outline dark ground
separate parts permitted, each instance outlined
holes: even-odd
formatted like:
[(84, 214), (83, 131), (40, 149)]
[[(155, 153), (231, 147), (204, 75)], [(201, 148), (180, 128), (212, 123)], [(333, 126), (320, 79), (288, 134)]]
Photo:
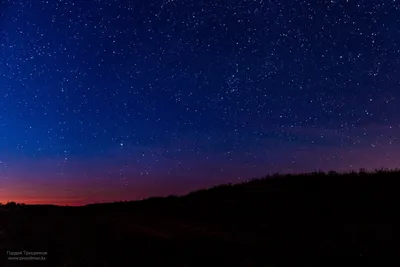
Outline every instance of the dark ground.
[[(399, 266), (400, 248), (399, 240), (400, 212), (400, 171), (372, 173), (356, 173), (343, 175), (316, 173), (307, 175), (272, 177), (239, 185), (228, 185), (196, 192), (183, 197), (155, 198), (144, 201), (91, 205), (82, 207), (30, 206), (9, 206), (0, 216), (0, 262), (0, 267), (17, 266), (199, 266)], [(14, 261), (7, 259), (7, 251), (23, 251), (46, 251), (48, 255), (45, 261)]]

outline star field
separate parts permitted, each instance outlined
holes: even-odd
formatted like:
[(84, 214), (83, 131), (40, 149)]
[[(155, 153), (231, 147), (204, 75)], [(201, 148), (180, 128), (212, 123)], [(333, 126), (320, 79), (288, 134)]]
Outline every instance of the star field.
[(0, 1), (0, 202), (14, 200), (35, 203), (83, 204), (93, 202), (137, 199), (154, 195), (179, 194), (201, 187), (227, 182), (235, 182), (275, 172), (296, 172), (322, 170), (348, 170), (362, 168), (399, 168), (400, 162), (398, 137), (400, 133), (400, 4), (395, 1), (305, 1), (226, 0), (77, 1), (27, 1)]

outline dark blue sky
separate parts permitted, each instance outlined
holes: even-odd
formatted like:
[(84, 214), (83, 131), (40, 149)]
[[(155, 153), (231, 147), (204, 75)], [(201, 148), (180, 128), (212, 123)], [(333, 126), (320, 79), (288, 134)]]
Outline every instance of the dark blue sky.
[(233, 182), (273, 172), (296, 172), (323, 169), (347, 170), (361, 168), (400, 167), (399, 145), (396, 138), (400, 133), (400, 4), (393, 1), (210, 1), (177, 0), (137, 1), (21, 1), (1, 1), (0, 39), (0, 201), (17, 200), (28, 202), (79, 203), (147, 197), (156, 194), (183, 193), (196, 188), (226, 182)]

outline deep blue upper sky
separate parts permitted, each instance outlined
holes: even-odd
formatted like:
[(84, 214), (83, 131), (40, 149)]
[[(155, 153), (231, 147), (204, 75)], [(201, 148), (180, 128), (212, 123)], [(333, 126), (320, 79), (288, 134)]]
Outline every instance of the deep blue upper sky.
[[(395, 1), (284, 1), (246, 0), (234, 1), (154, 0), (122, 1), (21, 0), (0, 2), (0, 163), (0, 200), (13, 198), (48, 199), (63, 195), (62, 200), (68, 203), (68, 196), (83, 202), (103, 200), (109, 189), (127, 199), (158, 194), (183, 192), (193, 188), (275, 172), (307, 171), (319, 169), (352, 169), (362, 167), (400, 167), (399, 145), (396, 138), (400, 133), (400, 4)], [(55, 195), (49, 197), (36, 187), (45, 184), (51, 187)], [(97, 193), (96, 197), (87, 197), (87, 186), (79, 183), (84, 180)], [(75, 193), (60, 192), (61, 184)]]

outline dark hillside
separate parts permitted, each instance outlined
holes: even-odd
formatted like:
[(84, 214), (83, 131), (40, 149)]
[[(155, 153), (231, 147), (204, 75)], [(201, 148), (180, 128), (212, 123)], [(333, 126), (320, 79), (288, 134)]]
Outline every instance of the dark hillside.
[[(1, 257), (0, 266), (123, 266), (339, 266), (344, 264), (351, 266), (398, 266), (400, 212), (399, 211), (400, 171), (380, 171), (372, 173), (315, 173), (299, 175), (274, 176), (241, 184), (225, 185), (195, 192), (181, 197), (153, 198), (141, 201), (89, 205), (82, 207), (30, 206), (8, 205), (7, 211), (3, 211), (1, 225), (6, 233), (0, 240)], [(45, 262), (13, 262), (6, 259), (4, 251), (11, 248), (17, 250), (29, 248), (34, 251), (48, 251), (49, 257)]]

